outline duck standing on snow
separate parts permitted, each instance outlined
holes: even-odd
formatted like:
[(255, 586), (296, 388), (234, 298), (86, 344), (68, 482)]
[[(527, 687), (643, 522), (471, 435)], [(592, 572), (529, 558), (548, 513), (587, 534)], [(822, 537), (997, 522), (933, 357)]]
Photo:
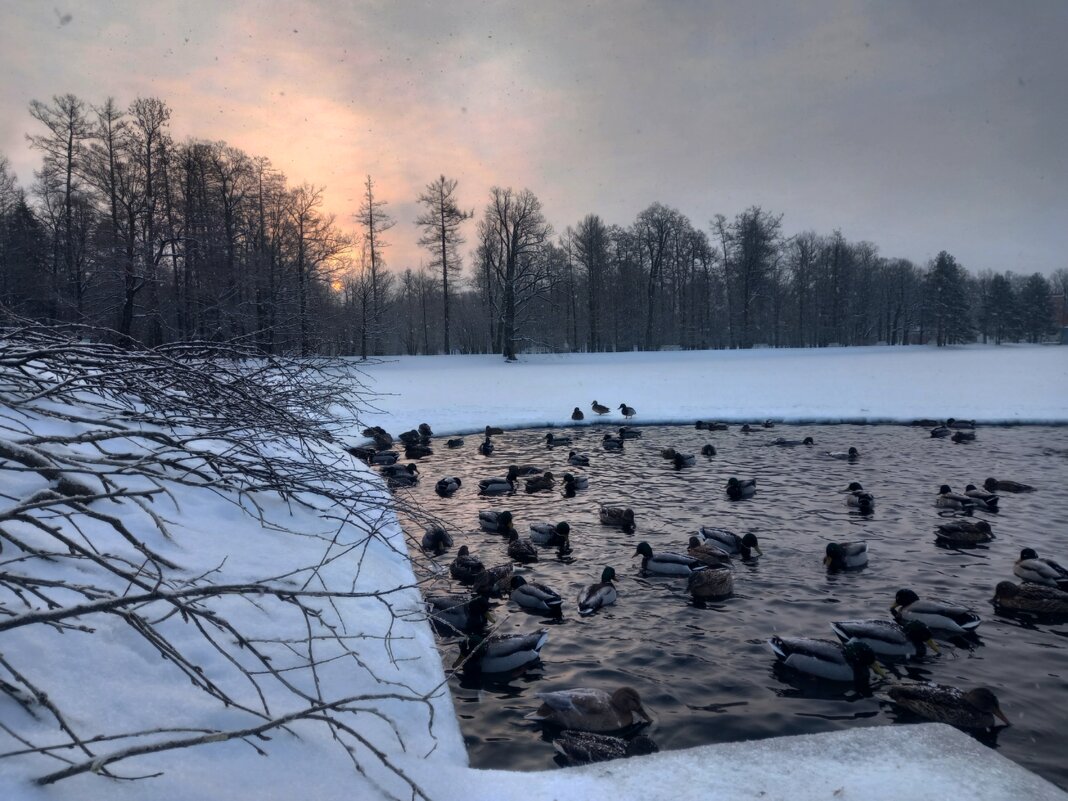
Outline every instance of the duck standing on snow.
[(602, 572), (600, 582), (585, 587), (580, 593), (577, 599), (577, 605), (580, 615), (585, 616), (592, 614), (602, 607), (614, 604), (618, 598), (618, 594), (613, 582), (615, 578), (615, 570), (611, 567), (605, 567)]
[(562, 599), (559, 594), (544, 584), (536, 582), (528, 582), (521, 576), (513, 576), (510, 585), (510, 597), (517, 605), (526, 610), (546, 614), (555, 619), (562, 619)]
[(651, 738), (645, 735), (639, 735), (629, 740), (609, 735), (567, 730), (562, 732), (559, 737), (553, 740), (553, 746), (563, 762), (568, 765), (581, 765), (650, 754), (658, 752), (659, 748)]
[(856, 541), (852, 542), (834, 542), (828, 543), (825, 550), (824, 565), (831, 571), (849, 570), (862, 568), (868, 564), (868, 552), (867, 543), (863, 541)]
[(967, 520), (954, 520), (937, 526), (936, 538), (941, 542), (953, 545), (964, 546), (972, 546), (990, 542), (994, 537), (990, 524), (984, 520), (973, 521)]
[(441, 525), (432, 525), (426, 529), (421, 542), (422, 549), (427, 552), (436, 555), (441, 555), (449, 548), (453, 546), (453, 539), (449, 533)]
[(756, 491), (756, 479), (750, 479), (740, 480), (735, 477), (728, 478), (726, 489), (726, 494), (732, 500), (738, 500), (752, 497)]
[(1004, 610), (1059, 616), (1068, 615), (1068, 593), (1055, 587), (1027, 582), (1017, 585), (1009, 581), (1002, 581), (997, 584), (995, 591), (994, 604)]
[(898, 684), (889, 688), (888, 695), (894, 703), (926, 719), (966, 729), (987, 729), (995, 726), (995, 716), (1009, 726), (1009, 721), (1001, 710), (996, 696), (989, 689), (980, 687), (965, 692), (953, 686), (934, 684)]
[(523, 563), (529, 563), (538, 561), (538, 553), (536, 548), (529, 539), (520, 539), (518, 532), (513, 528), (508, 535), (508, 539), (507, 554), (513, 561)]
[(584, 414), (579, 407), (574, 407), (571, 417), (572, 421), (580, 421), (584, 420)]
[(621, 528), (628, 533), (635, 531), (635, 516), (633, 510), (629, 508), (601, 505), (599, 509), (599, 519), (602, 524)]
[(591, 408), (594, 413), (598, 415), (603, 415), (611, 413), (611, 408), (601, 404), (594, 400), (591, 405)]
[(699, 532), (706, 542), (717, 546), (730, 555), (739, 555), (744, 560), (750, 559), (754, 550), (758, 556), (762, 554), (756, 535), (750, 532), (741, 537), (734, 532), (723, 528), (707, 526), (702, 526)]
[(990, 492), (1028, 493), (1034, 491), (1034, 487), (1026, 484), (1010, 480), (999, 480), (992, 477), (987, 477), (984, 482), (984, 488)]
[(651, 723), (651, 718), (644, 709), (638, 692), (630, 687), (620, 687), (610, 694), (600, 689), (579, 688), (552, 692), (535, 693), (543, 702), (539, 709), (525, 716), (526, 719), (551, 723), (567, 729), (597, 732), (613, 731), (627, 728), (638, 722), (639, 718)]
[(832, 681), (853, 682), (859, 691), (867, 691), (870, 686), (869, 668), (882, 676), (884, 671), (877, 661), (875, 653), (868, 645), (853, 639), (843, 645), (830, 640), (806, 638), (786, 638), (775, 636), (766, 641), (778, 660), (784, 665), (800, 672)]
[(460, 478), (453, 476), (449, 476), (441, 479), (435, 484), (435, 492), (442, 497), (448, 497), (452, 495), (461, 487), (462, 483)]
[(897, 621), (917, 620), (926, 624), (930, 629), (960, 635), (973, 631), (981, 624), (981, 618), (973, 611), (960, 605), (934, 599), (920, 600), (917, 594), (909, 589), (900, 589), (895, 596), (895, 601), (891, 608), (892, 615)]
[(664, 553), (654, 554), (648, 542), (639, 543), (633, 556), (642, 556), (642, 569), (646, 574), (672, 576), (688, 576), (697, 571), (707, 569), (708, 565), (700, 560), (689, 556), (675, 553)]
[(461, 659), (465, 660), (465, 668), (476, 673), (509, 673), (532, 665), (540, 661), (540, 651), (547, 641), (548, 633), (544, 628), (535, 632), (526, 634), (510, 634), (485, 637), (480, 634), (472, 634), (461, 645)]
[(846, 490), (846, 505), (850, 507), (856, 508), (863, 514), (871, 514), (874, 510), (874, 497), (872, 493), (865, 491), (859, 482), (851, 482)]
[(636, 415), (636, 410), (632, 407), (629, 406), (624, 403), (620, 403), (619, 409), (625, 418), (628, 420)]
[(831, 628), (843, 643), (853, 639), (868, 645), (879, 657), (912, 657), (921, 658), (926, 655), (926, 650), (928, 646), (936, 653), (940, 652), (927, 625), (917, 620), (909, 620), (901, 624), (890, 620), (870, 619), (868, 620), (852, 620), (831, 622)]
[(463, 545), (459, 549), (456, 556), (450, 566), (450, 575), (456, 580), (466, 584), (474, 583), (485, 571), (484, 565), (478, 557), (471, 554), (467, 545)]
[(1066, 589), (1068, 589), (1068, 570), (1057, 562), (1047, 558), (1040, 558), (1035, 550), (1031, 548), (1023, 548), (1019, 558), (1014, 564), (1013, 572), (1017, 576), (1027, 582)]

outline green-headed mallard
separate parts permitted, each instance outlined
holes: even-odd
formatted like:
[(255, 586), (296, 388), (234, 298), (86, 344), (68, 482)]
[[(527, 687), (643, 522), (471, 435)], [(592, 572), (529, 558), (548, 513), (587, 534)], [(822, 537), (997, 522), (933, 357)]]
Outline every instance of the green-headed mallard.
[(482, 455), (487, 456), (491, 455), (494, 449), (494, 446), (489, 435), (486, 435), (485, 439), (478, 445), (478, 452)]
[(574, 407), (571, 417), (572, 421), (580, 421), (584, 420), (584, 414), (579, 407)]
[(900, 621), (907, 620), (918, 620), (924, 623), (931, 629), (956, 634), (965, 634), (977, 628), (981, 623), (981, 618), (975, 612), (960, 605), (934, 599), (920, 600), (916, 593), (909, 589), (900, 589), (895, 596), (895, 602), (891, 608), (894, 618)]
[(991, 492), (1025, 493), (1034, 491), (1034, 487), (1026, 484), (1010, 480), (999, 480), (992, 477), (987, 477), (984, 482), (984, 488)]
[(648, 542), (639, 543), (633, 556), (642, 556), (642, 569), (646, 574), (672, 576), (689, 576), (694, 572), (708, 568), (707, 564), (690, 556), (674, 553), (663, 553), (654, 554)]
[(482, 562), (478, 557), (471, 554), (467, 545), (463, 545), (459, 549), (455, 558), (450, 565), (450, 575), (459, 582), (469, 584), (473, 583), (486, 571)]
[(601, 505), (599, 509), (599, 519), (602, 524), (621, 528), (625, 531), (632, 532), (635, 528), (635, 516), (633, 510), (629, 508)]
[(569, 451), (568, 463), (573, 466), (589, 466), (590, 462), (589, 455), (578, 453), (574, 451)]
[(562, 600), (559, 594), (544, 584), (536, 582), (527, 582), (523, 576), (513, 576), (510, 585), (510, 593), (511, 599), (524, 609), (548, 615), (553, 618), (558, 619), (562, 618)]
[(990, 524), (984, 520), (971, 521), (962, 519), (954, 520), (938, 525), (936, 531), (936, 537), (941, 542), (953, 545), (964, 546), (972, 546), (989, 542), (994, 538)]
[(481, 529), (492, 533), (505, 534), (513, 527), (513, 515), (511, 511), (505, 510), (481, 510), (478, 512), (479, 524)]
[(965, 692), (955, 687), (936, 684), (898, 684), (888, 688), (888, 695), (894, 703), (926, 719), (966, 729), (986, 729), (995, 725), (995, 716), (1009, 726), (1009, 721), (1001, 710), (996, 696), (988, 688), (980, 687)]
[(628, 420), (636, 415), (636, 410), (624, 403), (621, 403), (619, 407), (618, 407), (624, 417)]
[(860, 456), (859, 452), (856, 447), (849, 447), (847, 451), (843, 452), (824, 452), (828, 457), (834, 459), (839, 460), (856, 461)]
[(939, 493), (935, 500), (935, 505), (940, 508), (945, 508), (955, 510), (967, 510), (974, 509), (977, 505), (975, 500), (965, 495), (954, 492), (948, 484), (942, 484), (939, 489)]
[(572, 443), (572, 438), (565, 436), (556, 436), (551, 431), (545, 434), (545, 442), (548, 447), (570, 446)]
[(726, 495), (732, 500), (738, 500), (752, 497), (756, 491), (756, 479), (750, 479), (740, 480), (735, 477), (728, 478), (726, 489)]
[(554, 477), (552, 472), (546, 472), (541, 475), (535, 476), (525, 481), (525, 491), (528, 493), (551, 490), (555, 485)]
[(1055, 587), (1027, 582), (1017, 585), (1009, 581), (1002, 581), (996, 585), (994, 602), (1000, 609), (1046, 615), (1068, 615), (1068, 593)]
[(676, 452), (672, 460), (675, 469), (680, 470), (694, 465), (696, 460), (694, 454)]
[(866, 541), (854, 541), (852, 542), (832, 542), (827, 544), (825, 550), (824, 565), (831, 571), (858, 569), (868, 565), (868, 550)]
[(517, 478), (517, 473), (510, 468), (506, 476), (483, 479), (479, 481), (479, 494), (486, 495), (492, 495), (509, 494), (514, 492)]
[(710, 566), (723, 566), (731, 564), (731, 555), (712, 541), (707, 540), (703, 543), (695, 536), (690, 536), (688, 544), (687, 555)]
[(543, 703), (537, 710), (525, 716), (526, 719), (551, 723), (567, 729), (598, 732), (626, 729), (638, 722), (639, 718), (651, 723), (651, 718), (643, 708), (639, 694), (632, 687), (620, 687), (610, 694), (600, 689), (580, 688), (559, 691), (534, 693)]
[(978, 508), (990, 511), (998, 511), (999, 496), (984, 489), (980, 489), (973, 484), (967, 484), (964, 493), (967, 497), (971, 498), (977, 502)]
[(507, 554), (514, 562), (527, 563), (538, 561), (538, 553), (536, 548), (529, 539), (521, 539), (517, 531), (513, 527), (507, 535)]
[(707, 457), (711, 457), (716, 455), (716, 449), (713, 445), (709, 444), (704, 444), (701, 449), (701, 454)]
[(529, 524), (530, 534), (530, 539), (535, 545), (543, 547), (559, 547), (569, 542), (570, 526), (565, 520), (558, 523), (544, 522), (537, 522)]
[(448, 497), (452, 495), (462, 486), (462, 482), (460, 478), (453, 476), (448, 476), (438, 480), (435, 486), (435, 491), (439, 496)]
[(565, 730), (553, 742), (553, 747), (559, 755), (559, 759), (567, 765), (581, 765), (655, 753), (659, 751), (658, 745), (649, 737), (641, 734), (628, 740), (615, 736), (585, 732)]
[(696, 602), (725, 598), (733, 593), (733, 574), (730, 568), (722, 565), (696, 571), (690, 574), (687, 584), (687, 591)]
[(875, 500), (873, 494), (864, 490), (862, 486), (859, 482), (851, 482), (845, 492), (846, 493), (845, 500), (847, 506), (856, 508), (863, 514), (871, 514), (874, 510)]
[(753, 550), (758, 555), (763, 555), (756, 536), (750, 532), (741, 537), (734, 532), (724, 528), (709, 526), (702, 526), (699, 532), (706, 542), (716, 545), (730, 555), (738, 555), (744, 560), (751, 559)]
[(515, 671), (534, 664), (540, 660), (540, 650), (548, 640), (548, 630), (541, 629), (527, 634), (508, 634), (485, 637), (480, 634), (472, 634), (461, 643), (461, 658), (465, 660), (465, 667), (468, 672), (483, 673), (503, 673)]
[(572, 495), (577, 491), (588, 489), (589, 483), (588, 477), (581, 475), (576, 475), (569, 472), (563, 474), (563, 487), (565, 494)]
[(591, 403), (591, 408), (594, 413), (598, 415), (603, 415), (611, 413), (611, 409), (595, 400)]
[(1040, 558), (1035, 550), (1031, 548), (1023, 548), (1019, 558), (1014, 564), (1013, 570), (1014, 574), (1025, 581), (1068, 590), (1068, 570), (1054, 560), (1046, 558)]
[(894, 621), (879, 619), (834, 621), (830, 625), (835, 634), (844, 642), (854, 639), (868, 645), (879, 657), (924, 657), (928, 646), (937, 654), (939, 650), (927, 625), (918, 620), (908, 620), (900, 624)]
[(437, 631), (444, 636), (453, 636), (464, 633), (470, 634), (482, 631), (490, 618), (488, 599), (483, 595), (468, 596), (446, 595), (427, 597), (426, 604), (429, 618)]
[(577, 599), (577, 605), (580, 615), (585, 616), (592, 614), (602, 607), (614, 604), (618, 598), (618, 594), (613, 582), (615, 578), (615, 570), (611, 567), (605, 567), (602, 572), (600, 582), (585, 587), (580, 593)]
[(786, 638), (775, 636), (767, 641), (773, 653), (782, 664), (797, 671), (831, 681), (853, 682), (860, 691), (869, 688), (869, 668), (881, 674), (882, 669), (873, 650), (863, 642), (851, 640), (844, 644), (829, 640), (808, 638)]
[(445, 528), (439, 525), (431, 525), (425, 531), (421, 542), (421, 546), (424, 551), (436, 555), (440, 555), (453, 545), (453, 537), (447, 532)]

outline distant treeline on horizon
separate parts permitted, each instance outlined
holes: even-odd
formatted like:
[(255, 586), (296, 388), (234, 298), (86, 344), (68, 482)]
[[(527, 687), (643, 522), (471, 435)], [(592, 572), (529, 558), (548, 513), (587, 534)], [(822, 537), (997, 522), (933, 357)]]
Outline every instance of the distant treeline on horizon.
[(204, 139), (176, 143), (168, 132), (171, 109), (159, 98), (138, 98), (125, 110), (110, 98), (97, 107), (69, 94), (29, 105), (35, 127), (27, 138), (43, 159), (31, 187), (20, 187), (0, 153), (0, 311), (10, 320), (84, 324), (109, 329), (152, 346), (181, 340), (246, 341), (266, 353), (357, 355), (497, 352), (510, 359), (526, 349), (553, 352), (934, 343), (1042, 341), (1064, 326), (1068, 268), (1053, 274), (969, 273), (945, 250), (926, 265), (881, 255), (873, 243), (848, 241), (840, 232), (784, 234), (781, 216), (754, 205), (731, 218), (716, 214), (705, 232), (677, 210), (655, 201), (627, 225), (607, 224), (594, 213), (555, 233), (531, 190), (493, 187), (480, 216), (458, 206), (456, 179), (436, 176), (417, 199), (422, 211), (410, 234), (428, 254), (421, 270), (389, 271), (384, 256), (396, 223), (368, 175), (359, 209), (345, 228), (323, 210), (324, 187), (289, 184), (268, 159)]

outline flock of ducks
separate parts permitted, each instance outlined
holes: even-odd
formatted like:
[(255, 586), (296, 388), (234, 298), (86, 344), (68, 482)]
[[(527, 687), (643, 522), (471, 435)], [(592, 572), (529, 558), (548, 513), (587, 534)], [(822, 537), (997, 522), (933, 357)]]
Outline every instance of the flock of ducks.
[[(521, 608), (556, 621), (563, 619), (565, 599), (551, 587), (515, 574), (512, 565), (539, 561), (539, 549), (554, 549), (560, 559), (571, 554), (569, 523), (530, 522), (528, 538), (520, 537), (511, 511), (481, 510), (477, 521), (482, 530), (504, 536), (509, 562), (488, 568), (463, 544), (448, 567), (451, 577), (472, 589), (470, 594), (427, 597), (428, 617), (440, 635), (460, 637), (460, 655), (454, 667), (477, 673), (513, 673), (537, 664), (549, 634), (545, 628), (526, 634), (486, 634), (493, 617), (490, 599), (506, 595)], [(870, 692), (870, 671), (883, 678), (886, 673), (879, 660), (914, 659), (940, 653), (934, 634), (965, 637), (981, 624), (980, 616), (962, 605), (920, 597), (910, 589), (899, 590), (890, 609), (892, 619), (841, 620), (829, 624), (837, 640), (774, 636), (766, 642), (777, 660), (786, 667), (825, 680), (850, 683), (861, 692)], [(564, 764), (577, 764), (657, 751), (651, 739), (634, 733), (639, 723), (652, 721), (635, 689), (624, 686), (610, 692), (586, 687), (535, 694), (543, 704), (525, 717), (564, 729), (553, 742)], [(733, 593), (733, 559), (747, 562), (763, 555), (757, 537), (707, 525), (690, 537), (685, 553), (655, 552), (647, 541), (639, 541), (634, 552), (644, 574), (683, 578), (695, 604), (726, 598)], [(889, 686), (884, 698), (924, 718), (970, 729), (987, 729), (1007, 720), (994, 693), (983, 686), (966, 691), (946, 685), (897, 683)], [(995, 589), (995, 604), (1005, 611), (1058, 616), (1068, 615), (1068, 570), (1052, 560), (1039, 557), (1033, 548), (1023, 548), (1012, 570), (1023, 582), (1001, 581)], [(1032, 486), (988, 477), (981, 488), (969, 483), (962, 494), (943, 484), (934, 500), (936, 508), (969, 514), (976, 510), (997, 512), (1001, 493), (1032, 492)], [(392, 488), (411, 486), (420, 479), (416, 463), (401, 465), (389, 434), (377, 428), (365, 430), (375, 447), (349, 449), (351, 453), (380, 468)], [(553, 473), (531, 465), (512, 465), (504, 476), (480, 480), (478, 493), (487, 496), (526, 492), (552, 491), (558, 484)], [(989, 521), (955, 517), (937, 525), (937, 542), (957, 548), (988, 543), (994, 536)], [(614, 567), (605, 565), (598, 580), (581, 590), (574, 604), (580, 616), (589, 616), (619, 600)], [(823, 561), (829, 571), (854, 571), (867, 565), (869, 556), (866, 541), (827, 543)], [(399, 436), (409, 459), (430, 455), (431, 429), (427, 424)], [(631, 508), (600, 505), (600, 522), (632, 534), (636, 529), (635, 512)], [(974, 423), (951, 419), (934, 427), (930, 436), (964, 442), (975, 439)], [(439, 524), (427, 527), (420, 545), (426, 552), (440, 557), (454, 545), (450, 533)], [(845, 489), (845, 503), (863, 515), (874, 514), (875, 496), (854, 481)], [(757, 492), (756, 480), (731, 477), (723, 489), (730, 500), (752, 498)], [(621, 450), (627, 440), (640, 439), (642, 431), (625, 426), (600, 441), (606, 451)], [(588, 476), (564, 472), (561, 489), (568, 497), (588, 487)], [(696, 457), (667, 447), (660, 455), (679, 469), (694, 465)], [(464, 485), (459, 477), (447, 476), (436, 481), (435, 491), (444, 498), (453, 495)], [(768, 444), (779, 447), (815, 447), (812, 436), (799, 440), (776, 438)], [(857, 448), (824, 452), (825, 457), (853, 462), (861, 458)], [(489, 456), (499, 429), (487, 426), (478, 452)], [(549, 433), (544, 437), (548, 449), (572, 446), (572, 438)], [(568, 467), (588, 467), (590, 456), (569, 450)], [(726, 431), (726, 423), (697, 421), (697, 430)], [(623, 402), (617, 407), (628, 423), (637, 412)], [(594, 415), (608, 415), (612, 410), (596, 401), (590, 405)], [(464, 446), (462, 437), (446, 442), (451, 449)], [(570, 416), (575, 422), (585, 418), (577, 406)], [(711, 444), (702, 450), (704, 456), (716, 455)], [(955, 438), (953, 432), (966, 432), (971, 437)], [(606, 732), (631, 733), (624, 739)]]

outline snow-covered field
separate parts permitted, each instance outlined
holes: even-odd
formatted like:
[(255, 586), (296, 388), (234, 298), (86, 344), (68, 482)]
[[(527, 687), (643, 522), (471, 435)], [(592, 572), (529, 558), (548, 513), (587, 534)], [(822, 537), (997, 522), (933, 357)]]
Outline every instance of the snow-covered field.
[[(396, 433), (428, 421), (438, 435), (479, 430), (487, 424), (510, 426), (569, 424), (574, 405), (588, 412), (594, 398), (614, 408), (624, 401), (638, 409), (637, 423), (688, 422), (695, 420), (898, 420), (953, 416), (992, 422), (1068, 422), (1068, 348), (1011, 346), (945, 349), (895, 348), (531, 356), (509, 365), (496, 356), (402, 358), (366, 367), (380, 409), (363, 420)], [(434, 639), (423, 620), (392, 620), (375, 601), (353, 598), (340, 602), (339, 612), (356, 634), (380, 635), (393, 622), (395, 661), (381, 654), (363, 667), (347, 660), (328, 664), (321, 675), (324, 696), (337, 697), (380, 691), (371, 674), (419, 693), (440, 688), (430, 707), (407, 703), (388, 706), (398, 729), (364, 715), (364, 732), (434, 800), (615, 798), (619, 801), (692, 798), (837, 799), (1068, 798), (1063, 792), (954, 729), (941, 726), (901, 726), (692, 749), (580, 769), (521, 774), (469, 769)], [(164, 772), (157, 778), (123, 783), (87, 774), (41, 789), (29, 779), (60, 766), (12, 756), (0, 759), (0, 799), (26, 799), (372, 799), (405, 792), (394, 777), (363, 755), (368, 775), (360, 775), (324, 726), (302, 723), (258, 743), (266, 758), (241, 739), (137, 758), (121, 765), (125, 774)], [(188, 691), (188, 681), (127, 633), (118, 617), (113, 629), (90, 637), (70, 631), (0, 633), (0, 653), (15, 663), (41, 665), (48, 692), (75, 715), (75, 723), (91, 736), (95, 722), (140, 727), (198, 725), (233, 727), (234, 715)], [(283, 576), (316, 560), (324, 540), (272, 531), (220, 493), (179, 487), (166, 515), (172, 520), (173, 541), (144, 532), (150, 545), (192, 575), (221, 566), (219, 582)], [(360, 589), (391, 589), (414, 581), (397, 527), (391, 524), (365, 554)], [(275, 501), (264, 506), (267, 517), (303, 533), (358, 539), (359, 532), (319, 518), (309, 510)], [(279, 636), (301, 622), (249, 604), (227, 610), (264, 637)], [(8, 498), (24, 497), (46, 483), (33, 473), (5, 474), (3, 493)], [(0, 722), (8, 725), (25, 710), (0, 700)], [(355, 562), (338, 560), (327, 568), (342, 584)], [(410, 587), (397, 595), (399, 606), (418, 607), (417, 591)], [(19, 748), (0, 728), (0, 753)], [(64, 430), (76, 434), (83, 423), (69, 422)], [(35, 735), (49, 730), (44, 716)], [(204, 652), (206, 666), (219, 656)]]

